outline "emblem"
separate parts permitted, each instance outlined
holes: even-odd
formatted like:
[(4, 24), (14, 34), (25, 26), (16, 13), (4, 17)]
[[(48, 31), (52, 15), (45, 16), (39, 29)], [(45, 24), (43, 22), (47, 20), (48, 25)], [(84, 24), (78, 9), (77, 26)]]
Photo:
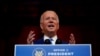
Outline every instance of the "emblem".
[(45, 56), (45, 53), (44, 49), (40, 48), (37, 48), (33, 51), (33, 55), (31, 56)]

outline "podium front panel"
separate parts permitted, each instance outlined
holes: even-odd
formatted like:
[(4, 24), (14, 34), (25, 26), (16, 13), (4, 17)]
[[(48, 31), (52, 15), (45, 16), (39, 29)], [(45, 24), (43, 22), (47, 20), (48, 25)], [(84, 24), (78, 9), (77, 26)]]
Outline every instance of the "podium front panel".
[(53, 45), (43, 45), (45, 44), (39, 45), (33, 45), (35, 44), (31, 45), (17, 44), (15, 46), (14, 52), (14, 56), (92, 56), (91, 44), (67, 44)]

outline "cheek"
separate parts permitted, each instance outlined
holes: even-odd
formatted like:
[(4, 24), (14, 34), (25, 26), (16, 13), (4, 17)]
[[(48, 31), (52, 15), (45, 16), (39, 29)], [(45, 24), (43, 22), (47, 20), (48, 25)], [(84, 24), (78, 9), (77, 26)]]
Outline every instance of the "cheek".
[(49, 21), (44, 21), (43, 23), (45, 26), (48, 22)]
[(46, 29), (47, 25), (47, 23), (43, 23), (43, 28)]
[(47, 21), (45, 19), (43, 22), (44, 27), (47, 23)]
[(56, 29), (59, 29), (59, 24), (57, 22), (56, 27)]

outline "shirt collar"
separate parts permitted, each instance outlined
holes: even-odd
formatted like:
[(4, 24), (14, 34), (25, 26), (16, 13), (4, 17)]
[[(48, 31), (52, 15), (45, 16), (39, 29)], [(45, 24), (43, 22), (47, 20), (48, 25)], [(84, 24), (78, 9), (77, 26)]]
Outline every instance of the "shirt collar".
[[(49, 37), (46, 35), (44, 35), (44, 42), (46, 39), (50, 39), (50, 37)], [(55, 42), (57, 39), (57, 35), (56, 35), (52, 37), (52, 38)]]

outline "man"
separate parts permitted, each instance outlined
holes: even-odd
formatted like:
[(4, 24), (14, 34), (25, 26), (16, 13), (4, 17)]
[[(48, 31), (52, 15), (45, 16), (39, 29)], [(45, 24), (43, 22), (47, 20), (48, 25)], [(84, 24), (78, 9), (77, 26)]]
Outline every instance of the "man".
[[(33, 37), (35, 36), (34, 31), (30, 31), (30, 32), (27, 39), (27, 43), (30, 44), (34, 43), (35, 44), (53, 44), (51, 45), (60, 44), (66, 44), (66, 42), (64, 42), (59, 39), (58, 40), (57, 32), (59, 28), (59, 20), (58, 16), (55, 11), (47, 10), (49, 11), (45, 11), (41, 16), (40, 21), (40, 26), (42, 30), (43, 34), (44, 32), (44, 37), (43, 35), (42, 39), (39, 40), (35, 42), (32, 41), (36, 38)], [(75, 41), (74, 38), (72, 36), (72, 41), (76, 42)], [(70, 41), (72, 44), (71, 40)], [(73, 35), (73, 34), (72, 33), (72, 35)]]

